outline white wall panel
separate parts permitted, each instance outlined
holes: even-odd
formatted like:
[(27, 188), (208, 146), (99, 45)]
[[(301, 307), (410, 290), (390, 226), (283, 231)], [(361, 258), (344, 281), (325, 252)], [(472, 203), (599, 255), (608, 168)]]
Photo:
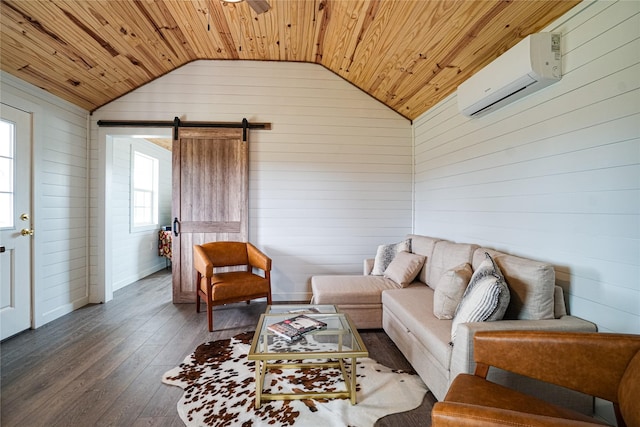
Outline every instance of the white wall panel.
[[(137, 138), (119, 137), (113, 139), (112, 182), (110, 196), (113, 208), (112, 213), (112, 234), (113, 240), (112, 271), (113, 291), (117, 290), (166, 267), (165, 258), (158, 256), (158, 231), (161, 225), (171, 225), (171, 152), (147, 141)], [(159, 160), (159, 224), (157, 228), (141, 231), (131, 231), (131, 182), (132, 148)]]
[(35, 233), (33, 239), (33, 326), (38, 327), (88, 303), (89, 299), (88, 264), (88, 180), (89, 174), (87, 117), (88, 112), (41, 90), (10, 75), (0, 72), (2, 102), (31, 113), (33, 120), (33, 207), (32, 216)]
[(466, 242), (474, 242), (508, 252), (551, 262), (556, 266), (557, 281), (566, 290), (570, 313), (594, 321), (602, 331), (640, 333), (640, 172), (640, 2), (606, 2), (581, 4), (547, 29), (562, 33), (563, 78), (560, 82), (483, 117), (470, 120), (457, 113), (455, 93), (415, 121), (415, 232)]
[(171, 120), (176, 116), (188, 121), (239, 121), (245, 116), (249, 121), (273, 123), (270, 131), (250, 131), (250, 240), (273, 258), (273, 296), (275, 300), (308, 300), (310, 296), (310, 277), (317, 274), (361, 273), (363, 259), (374, 256), (377, 245), (398, 240), (411, 231), (412, 205), (412, 134), (411, 123), (321, 66), (311, 64), (243, 61), (199, 61), (187, 65), (97, 110), (92, 117), (92, 141), (96, 160), (98, 151), (97, 120)]

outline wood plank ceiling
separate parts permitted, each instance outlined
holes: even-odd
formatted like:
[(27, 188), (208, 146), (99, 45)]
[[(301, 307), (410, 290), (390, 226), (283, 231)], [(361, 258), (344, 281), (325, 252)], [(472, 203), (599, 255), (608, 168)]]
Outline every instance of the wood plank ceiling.
[(258, 16), (245, 2), (234, 4), (213, 0), (2, 0), (0, 12), (1, 32), (0, 63), (3, 70), (90, 111), (95, 109), (191, 61), (205, 59), (299, 61), (321, 64), (412, 121), (455, 90), (459, 84), (527, 35), (539, 31), (577, 4), (577, 0), (270, 0), (271, 10)]

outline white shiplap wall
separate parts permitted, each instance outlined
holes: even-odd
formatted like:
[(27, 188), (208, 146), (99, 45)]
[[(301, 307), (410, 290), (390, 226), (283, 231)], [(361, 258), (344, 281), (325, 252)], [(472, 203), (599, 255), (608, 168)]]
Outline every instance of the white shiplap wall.
[(31, 113), (33, 122), (32, 136), (33, 142), (33, 200), (32, 225), (35, 231), (33, 239), (33, 326), (38, 327), (88, 303), (89, 293), (88, 268), (88, 112), (41, 90), (8, 74), (0, 72), (2, 103)]
[[(273, 295), (275, 300), (306, 300), (310, 298), (309, 278), (315, 274), (361, 273), (363, 259), (375, 255), (376, 245), (396, 241), (411, 231), (412, 205), (412, 132), (411, 123), (342, 79), (318, 65), (300, 63), (240, 61), (197, 61), (174, 71), (95, 111), (91, 118), (93, 158), (100, 163), (100, 132), (96, 124), (97, 120), (172, 120), (174, 116), (190, 121), (239, 121), (245, 116), (250, 122), (272, 122), (272, 130), (250, 132), (250, 240), (273, 258)], [(92, 193), (96, 207), (100, 205), (98, 185)], [(94, 294), (100, 295), (99, 285), (94, 288)], [(95, 229), (91, 232), (98, 235), (101, 230)]]
[(415, 232), (465, 242), (474, 242), (508, 252), (551, 262), (556, 266), (557, 279), (566, 291), (570, 313), (594, 321), (600, 330), (640, 334), (640, 1), (604, 1), (579, 5), (547, 29), (562, 33), (563, 77), (560, 82), (481, 118), (468, 119), (458, 113), (455, 93), (415, 121)]
[[(110, 195), (112, 206), (112, 237), (114, 241), (112, 248), (112, 282), (114, 291), (123, 287), (166, 267), (165, 258), (158, 256), (158, 232), (160, 225), (171, 225), (171, 152), (143, 139), (127, 137), (113, 137), (113, 157), (111, 178), (112, 182)], [(131, 197), (132, 149), (158, 159), (159, 165), (159, 226), (154, 229), (130, 231), (131, 213), (130, 203)]]

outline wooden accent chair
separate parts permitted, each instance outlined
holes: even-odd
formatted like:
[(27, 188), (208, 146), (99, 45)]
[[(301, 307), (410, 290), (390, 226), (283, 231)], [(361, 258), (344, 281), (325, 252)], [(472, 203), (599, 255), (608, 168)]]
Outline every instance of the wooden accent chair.
[[(268, 304), (271, 304), (271, 286), (270, 275), (272, 260), (250, 243), (220, 241), (193, 246), (193, 261), (196, 272), (196, 286), (197, 290), (196, 305), (197, 312), (200, 312), (201, 297), (206, 302), (208, 318), (208, 325), (209, 331), (213, 331), (213, 306), (244, 301), (248, 303), (253, 299), (266, 297)], [(235, 271), (219, 271), (224, 267), (239, 267), (246, 267)], [(262, 270), (262, 275), (255, 274), (254, 269)]]
[(453, 381), (443, 401), (435, 404), (432, 413), (432, 427), (453, 426), (459, 427), (472, 426), (584, 426), (603, 425), (599, 420), (538, 399), (486, 380), (487, 373), (492, 366), (598, 397), (612, 402), (619, 427), (640, 427), (640, 335), (601, 333), (522, 331), (487, 331), (475, 333), (474, 341), (474, 358), (477, 364), (474, 375), (460, 374)]

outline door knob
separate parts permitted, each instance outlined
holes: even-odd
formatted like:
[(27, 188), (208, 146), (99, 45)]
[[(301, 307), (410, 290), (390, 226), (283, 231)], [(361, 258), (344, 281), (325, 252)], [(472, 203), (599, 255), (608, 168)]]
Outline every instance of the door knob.
[(32, 229), (28, 229), (24, 228), (26, 229), (22, 229), (20, 233), (23, 236), (33, 236), (34, 232), (34, 230)]

